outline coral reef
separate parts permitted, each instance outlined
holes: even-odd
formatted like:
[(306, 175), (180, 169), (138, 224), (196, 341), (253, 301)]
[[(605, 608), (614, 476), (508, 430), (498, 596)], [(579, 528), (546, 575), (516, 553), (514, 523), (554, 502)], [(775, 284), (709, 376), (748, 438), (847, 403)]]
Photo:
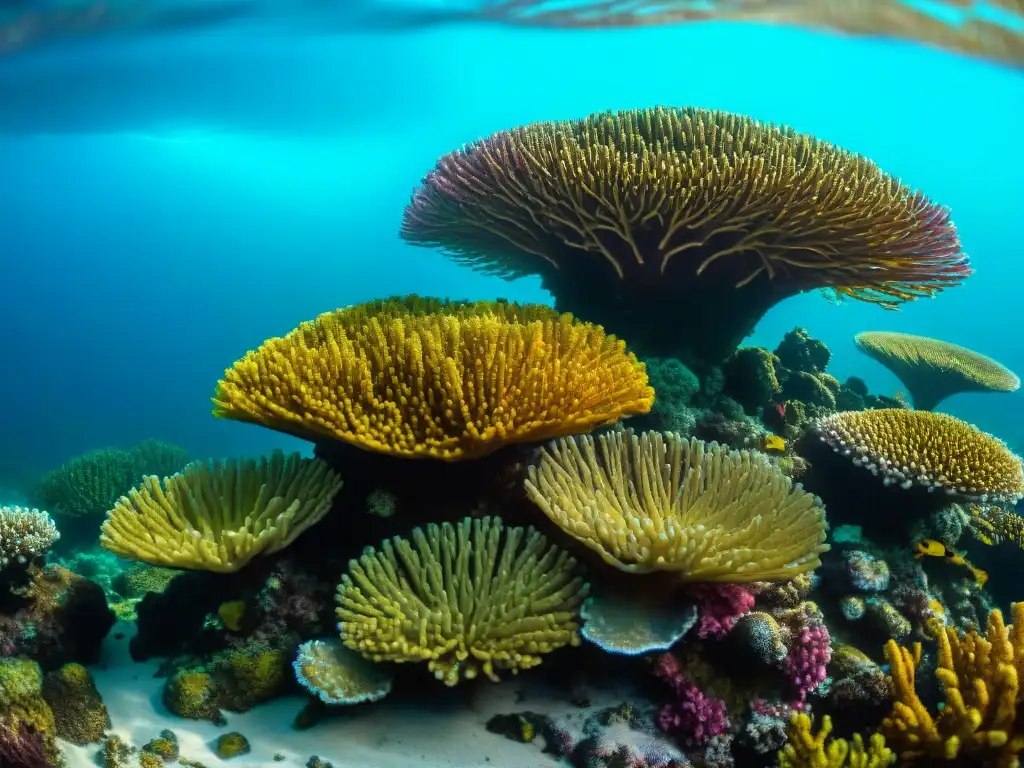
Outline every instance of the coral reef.
[[(457, 460), (479, 457), (512, 443), (543, 440), (613, 422), (621, 416), (648, 412), (654, 400), (643, 365), (615, 337), (607, 336), (599, 326), (582, 323), (543, 306), (485, 302), (467, 303), (408, 297), (375, 302), (324, 314), (282, 338), (270, 339), (226, 372), (214, 398), (216, 416), (252, 422), (311, 440), (330, 438), (389, 455)], [(320, 368), (334, 370), (334, 379), (325, 387)]]
[(116, 503), (102, 526), (101, 546), (123, 557), (158, 565), (222, 572), (235, 572), (256, 556), (281, 550), (326, 515), (343, 481), (320, 459), (304, 459), (297, 452), (286, 457), (278, 450), (267, 459), (189, 464), (183, 472), (160, 481), (154, 475), (146, 478), (143, 485)]
[[(948, 212), (890, 177), (866, 159), (796, 131), (728, 113), (685, 107), (597, 113), (575, 121), (537, 123), (499, 132), (440, 159), (407, 205), (401, 235), (413, 245), (437, 247), (476, 269), (508, 278), (537, 273), (559, 309), (601, 323), (648, 355), (679, 358), (697, 368), (724, 361), (770, 307), (791, 295), (817, 288), (890, 307), (957, 285), (971, 272)], [(714, 316), (714, 324), (693, 321)]]
[(60, 755), (56, 740), (56, 727), (53, 713), (43, 696), (43, 674), (38, 664), (30, 660), (4, 657), (0, 661), (0, 734), (18, 734), (16, 742), (12, 736), (3, 739), (10, 744), (6, 749), (16, 753), (23, 752), (31, 756), (37, 752), (40, 740), (46, 760), (51, 764), (60, 764)]
[(60, 536), (55, 524), (46, 511), (18, 507), (0, 506), (0, 575), (6, 569), (16, 566), (24, 566), (34, 559), (45, 554)]

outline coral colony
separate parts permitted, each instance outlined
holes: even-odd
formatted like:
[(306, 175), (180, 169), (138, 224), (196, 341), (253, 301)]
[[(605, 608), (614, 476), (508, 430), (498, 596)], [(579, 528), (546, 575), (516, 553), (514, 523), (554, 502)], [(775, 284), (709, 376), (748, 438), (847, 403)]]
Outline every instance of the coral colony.
[[(1021, 460), (998, 439), (935, 409), (954, 392), (1016, 390), (1020, 380), (987, 357), (937, 340), (874, 332), (857, 337), (860, 347), (900, 375), (917, 407), (828, 374), (830, 350), (802, 328), (787, 334), (774, 351), (739, 344), (768, 307), (809, 288), (890, 307), (956, 287), (971, 273), (948, 212), (857, 155), (801, 134), (736, 115), (685, 108), (612, 113), (503, 131), (440, 160), (413, 196), (400, 231), (410, 243), (439, 248), (470, 267), (505, 276), (539, 274), (558, 308), (409, 296), (388, 298), (325, 313), (246, 354), (227, 369), (213, 396), (214, 414), (308, 440), (315, 453), (192, 462), (180, 449), (156, 442), (80, 455), (39, 480), (32, 502), (50, 510), (0, 508), (0, 754), (4, 767), (58, 765), (63, 743), (94, 744), (103, 765), (199, 764), (200, 755), (181, 755), (173, 731), (134, 746), (109, 735), (108, 715), (88, 669), (115, 621), (129, 622), (133, 660), (161, 659), (164, 705), (177, 717), (218, 723), (284, 694), (301, 692), (308, 702), (295, 726), (330, 730), (336, 712), (381, 707), (396, 696), (425, 705), (444, 687), (505, 686), (508, 706), (486, 728), (572, 765), (828, 768), (904, 765), (1018, 766), (1024, 740), (1016, 718), (1024, 654), (1024, 603), (1012, 603), (1016, 579), (993, 559), (992, 577), (964, 560), (1024, 546), (1024, 522), (1011, 508), (1024, 494)], [(541, 715), (517, 703), (511, 676), (533, 677), (536, 668), (580, 710), (576, 717)], [(210, 748), (223, 758), (252, 750), (244, 734), (224, 730)], [(618, 706), (593, 706), (590, 695), (613, 679), (625, 685)]]

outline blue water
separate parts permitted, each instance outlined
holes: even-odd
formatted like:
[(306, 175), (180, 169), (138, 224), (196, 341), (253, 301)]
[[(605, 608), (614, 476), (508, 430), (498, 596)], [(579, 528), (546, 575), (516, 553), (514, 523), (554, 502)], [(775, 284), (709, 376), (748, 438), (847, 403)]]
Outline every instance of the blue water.
[[(886, 371), (854, 350), (850, 337), (864, 329), (888, 329), (934, 336), (988, 353), (1019, 373), (1024, 372), (1024, 345), (1020, 342), (1024, 208), (1024, 74), (909, 45), (841, 39), (790, 30), (719, 25), (611, 32), (544, 32), (458, 25), (408, 31), (357, 29), (335, 22), (329, 35), (312, 27), (261, 21), (175, 35), (117, 36), (39, 48), (0, 62), (0, 485), (17, 483), (87, 449), (157, 436), (201, 455), (251, 454), (275, 447), (307, 447), (271, 431), (213, 419), (208, 400), (223, 369), (266, 338), (332, 308), (396, 292), (548, 302), (535, 280), (506, 283), (452, 265), (438, 253), (401, 244), (396, 231), (409, 193), (439, 155), (490, 132), (530, 121), (579, 117), (596, 110), (686, 104), (729, 110), (785, 123), (864, 154), (952, 209), (977, 273), (960, 288), (894, 313), (852, 302), (835, 308), (813, 294), (780, 304), (762, 322), (751, 342), (774, 346), (784, 331), (800, 324), (832, 347), (834, 374), (864, 376), (873, 390), (892, 393), (901, 387)], [(1013, 442), (1024, 436), (1024, 395), (958, 395), (943, 407)]]

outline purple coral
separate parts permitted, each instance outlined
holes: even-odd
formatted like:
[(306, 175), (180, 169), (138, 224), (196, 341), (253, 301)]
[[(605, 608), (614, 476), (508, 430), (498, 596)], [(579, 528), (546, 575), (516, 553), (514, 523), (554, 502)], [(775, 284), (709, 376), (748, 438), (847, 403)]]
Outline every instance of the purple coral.
[(823, 625), (803, 626), (795, 636), (783, 664), (787, 676), (795, 691), (797, 697), (791, 705), (797, 709), (802, 709), (808, 695), (818, 688), (827, 678), (827, 666), (831, 659), (831, 639), (827, 628)]
[(6, 768), (50, 768), (50, 763), (45, 754), (44, 742), (42, 736), (33, 730), (26, 723), (21, 722), (18, 731), (5, 727), (0, 727), (0, 764)]
[(712, 737), (726, 733), (730, 726), (724, 701), (706, 696), (696, 685), (686, 679), (676, 658), (670, 654), (662, 654), (657, 665), (657, 675), (667, 682), (675, 694), (675, 700), (665, 705), (659, 713), (658, 722), (660, 728), (688, 746), (704, 746)]
[(700, 613), (697, 630), (698, 637), (703, 639), (724, 637), (733, 628), (737, 621), (754, 607), (755, 597), (750, 587), (734, 584), (696, 584), (690, 588), (689, 594), (696, 602)]

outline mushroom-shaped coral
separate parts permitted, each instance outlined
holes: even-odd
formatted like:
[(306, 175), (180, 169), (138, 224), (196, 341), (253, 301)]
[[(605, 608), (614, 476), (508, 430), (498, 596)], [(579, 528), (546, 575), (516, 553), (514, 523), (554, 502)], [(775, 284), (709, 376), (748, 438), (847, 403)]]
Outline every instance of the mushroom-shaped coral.
[(311, 693), (328, 705), (342, 705), (376, 701), (384, 697), (391, 690), (392, 676), (387, 666), (369, 661), (358, 653), (347, 648), (336, 638), (310, 640), (300, 645), (293, 666), (297, 681)]
[(598, 437), (564, 438), (543, 449), (538, 464), (530, 467), (526, 488), (531, 499), (565, 531), (599, 554), (605, 562), (628, 573), (671, 571), (684, 581), (741, 583), (790, 579), (820, 565), (820, 554), (827, 551), (825, 514), (819, 502), (771, 465), (763, 454), (730, 450), (713, 442), (687, 441), (673, 433), (634, 433), (628, 430), (604, 434)]
[(816, 424), (816, 431), (821, 440), (835, 452), (850, 459), (852, 463), (882, 477), (885, 484), (909, 489), (915, 486), (982, 501), (1004, 501), (1013, 503), (1024, 496), (1024, 472), (1020, 458), (1014, 455), (1003, 442), (967, 423), (946, 414), (898, 409), (880, 409), (858, 412), (841, 412), (822, 419)]
[(258, 460), (234, 460), (189, 464), (182, 473), (160, 480), (154, 476), (146, 477), (142, 486), (133, 490), (113, 507), (101, 529), (101, 545), (119, 556), (162, 566), (220, 572), (236, 572), (256, 556), (281, 550), (328, 513), (333, 498), (343, 482), (322, 460), (303, 458), (297, 453), (286, 456), (279, 451)]
[(45, 554), (54, 543), (59, 539), (60, 535), (54, 522), (45, 511), (18, 507), (0, 506), (0, 571), (16, 564), (24, 565), (37, 556)]
[(1018, 716), (1020, 678), (1024, 672), (1024, 602), (1012, 605), (1014, 624), (1006, 627), (1000, 610), (990, 612), (985, 635), (973, 630), (962, 635), (953, 627), (942, 627), (936, 634), (938, 645), (936, 677), (943, 687), (945, 703), (937, 715), (933, 715), (918, 695), (915, 686), (915, 670), (921, 659), (921, 644), (916, 642), (911, 648), (901, 647), (890, 639), (885, 648), (894, 687), (893, 713), (883, 722), (882, 730), (888, 743), (898, 750), (902, 761), (909, 764), (919, 759), (964, 760), (964, 764), (1017, 768), (1024, 745), (1024, 736)]
[(898, 377), (909, 393), (916, 409), (931, 411), (949, 396), (964, 392), (1013, 392), (1020, 388), (1020, 378), (1001, 364), (986, 356), (961, 346), (928, 337), (892, 332), (862, 332), (855, 337), (856, 347), (882, 364)]
[(337, 439), (368, 450), (404, 457), (431, 457), (450, 461), (483, 456), (511, 443), (537, 441), (582, 431), (651, 409), (654, 397), (644, 367), (620, 340), (607, 336), (600, 327), (580, 322), (542, 306), (487, 302), (469, 303), (407, 297), (374, 302), (324, 314), (283, 337), (270, 339), (227, 371), (214, 399), (216, 416), (256, 423), (309, 440)]
[(674, 605), (671, 601), (648, 600), (636, 595), (605, 595), (587, 597), (580, 612), (583, 622), (582, 637), (611, 654), (638, 655), (657, 650), (667, 650), (684, 637), (698, 621), (698, 610), (695, 604)]
[(538, 123), (499, 132), (440, 159), (407, 205), (401, 235), (411, 244), (441, 248), (463, 264), (507, 278), (538, 274), (559, 308), (604, 325), (649, 355), (680, 357), (690, 363), (717, 363), (727, 357), (767, 310), (781, 300), (807, 290), (822, 289), (889, 307), (957, 285), (971, 272), (948, 211), (884, 173), (872, 161), (796, 131), (733, 114), (689, 107), (596, 113), (576, 121)]
[(339, 628), (344, 645), (375, 661), (428, 661), (430, 670), (449, 686), (482, 673), (497, 681), (496, 669), (522, 670), (541, 664), (542, 655), (563, 646), (579, 644), (578, 611), (587, 587), (574, 573), (575, 560), (531, 528), (505, 528), (499, 519), (487, 517), (414, 529), (410, 540), (398, 537), (383, 542), (379, 550), (368, 548), (358, 560), (352, 560), (337, 592)]

